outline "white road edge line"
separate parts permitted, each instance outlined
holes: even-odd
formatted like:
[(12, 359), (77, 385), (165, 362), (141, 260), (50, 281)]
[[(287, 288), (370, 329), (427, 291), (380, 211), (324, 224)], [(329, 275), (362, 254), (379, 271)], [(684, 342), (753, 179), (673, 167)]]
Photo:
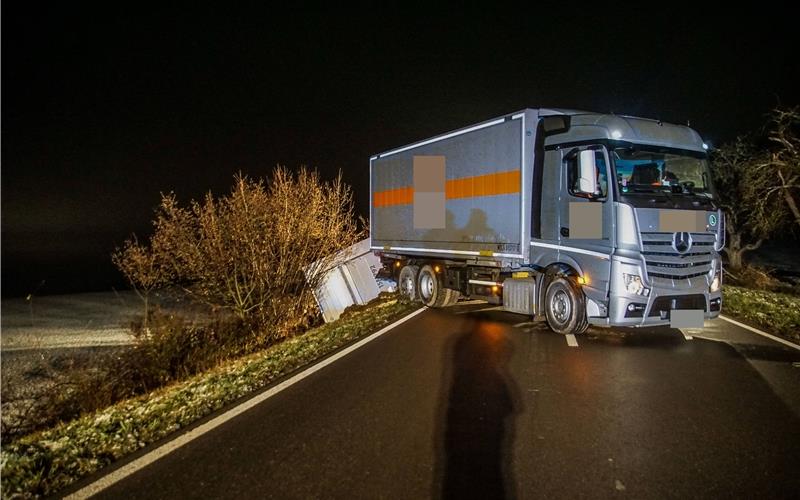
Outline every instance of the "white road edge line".
[(786, 340), (754, 328), (742, 323), (722, 315), (720, 315), (719, 318), (743, 328), (752, 332), (770, 339), (788, 346), (798, 350), (800, 350), (800, 345), (798, 345)]
[(424, 312), (427, 308), (423, 307), (419, 309), (320, 362), (315, 364), (257, 396), (250, 399), (220, 415), (164, 444), (148, 453), (110, 473), (66, 497), (66, 499), (84, 499), (96, 494), (208, 432), (263, 402), (276, 394), (318, 371), (384, 334), (401, 324)]
[(567, 334), (565, 335), (566, 341), (568, 346), (573, 347), (579, 347), (579, 345), (576, 338), (574, 334)]

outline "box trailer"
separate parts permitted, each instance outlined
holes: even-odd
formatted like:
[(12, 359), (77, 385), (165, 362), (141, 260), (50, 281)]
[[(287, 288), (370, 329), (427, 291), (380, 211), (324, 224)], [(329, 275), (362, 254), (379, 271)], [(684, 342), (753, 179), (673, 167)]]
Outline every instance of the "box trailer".
[(526, 109), (372, 156), (370, 160), (370, 244), (405, 296), (433, 307), (451, 305), (460, 297), (481, 298), (515, 312), (546, 320), (554, 331), (580, 334), (589, 324), (628, 326), (659, 325), (702, 326), (702, 319), (718, 316), (721, 306), (721, 251), (724, 240), (723, 218), (710, 178), (705, 144), (692, 128), (641, 118), (557, 109)]

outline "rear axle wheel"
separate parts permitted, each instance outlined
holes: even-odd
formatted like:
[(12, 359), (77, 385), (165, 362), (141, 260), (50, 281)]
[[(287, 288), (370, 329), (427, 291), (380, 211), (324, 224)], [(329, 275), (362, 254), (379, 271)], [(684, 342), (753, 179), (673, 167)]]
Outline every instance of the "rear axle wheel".
[(420, 297), (425, 305), (429, 307), (442, 307), (454, 304), (460, 295), (458, 291), (445, 288), (441, 274), (436, 272), (434, 268), (429, 265), (425, 265), (420, 269), (418, 280)]
[(398, 282), (398, 287), (401, 297), (409, 301), (415, 301), (419, 299), (419, 293), (417, 285), (417, 277), (419, 270), (418, 266), (406, 265), (400, 271)]

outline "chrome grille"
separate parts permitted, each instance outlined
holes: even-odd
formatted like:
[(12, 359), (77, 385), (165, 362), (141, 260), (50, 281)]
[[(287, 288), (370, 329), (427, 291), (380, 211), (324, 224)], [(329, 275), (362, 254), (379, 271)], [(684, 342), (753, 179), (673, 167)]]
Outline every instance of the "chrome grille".
[(645, 259), (648, 276), (652, 278), (659, 278), (669, 280), (689, 280), (703, 276), (710, 272), (713, 256), (713, 248), (716, 236), (712, 233), (691, 233), (692, 245), (688, 252), (682, 254), (676, 251), (672, 245), (674, 233), (666, 233), (646, 232), (641, 234), (642, 248), (642, 253)]

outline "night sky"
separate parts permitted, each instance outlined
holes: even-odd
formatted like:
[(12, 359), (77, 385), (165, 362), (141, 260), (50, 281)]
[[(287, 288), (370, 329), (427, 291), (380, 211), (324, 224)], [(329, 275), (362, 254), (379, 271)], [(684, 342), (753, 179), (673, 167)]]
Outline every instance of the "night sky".
[(789, 11), (764, 7), (765, 14), (743, 12), (723, 18), (719, 12), (622, 10), (570, 11), (562, 7), (495, 13), (479, 8), (441, 9), (400, 7), (383, 11), (247, 10), (147, 7), (137, 3), (104, 7), (5, 2), (2, 15), (2, 295), (111, 289), (124, 284), (110, 263), (109, 253), (133, 232), (146, 236), (160, 192), (174, 191), (183, 202), (209, 191), (225, 194), (238, 170), (254, 177), (266, 176), (276, 164), (313, 166), (330, 178), (340, 169), (354, 188), (358, 212), (367, 215), (368, 156), (377, 152), (525, 107), (563, 107), (637, 115), (690, 124), (714, 145), (762, 126), (764, 114), (777, 104), (798, 105), (797, 28)]

